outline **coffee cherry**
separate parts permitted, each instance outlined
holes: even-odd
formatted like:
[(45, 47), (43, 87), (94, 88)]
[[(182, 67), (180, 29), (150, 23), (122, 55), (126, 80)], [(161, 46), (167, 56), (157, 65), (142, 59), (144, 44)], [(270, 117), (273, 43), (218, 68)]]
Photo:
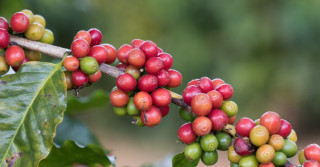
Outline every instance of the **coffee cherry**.
[(275, 165), (271, 162), (267, 162), (269, 163), (260, 164), (259, 167), (275, 167)]
[(87, 31), (90, 33), (91, 37), (91, 43), (90, 45), (91, 47), (95, 45), (99, 45), (101, 42), (103, 37), (100, 31), (101, 30), (99, 30), (95, 28), (92, 28)]
[(180, 116), (183, 120), (192, 122), (195, 118), (192, 114), (185, 109), (181, 107), (179, 109), (179, 114)]
[(140, 116), (136, 116), (135, 114), (134, 119), (134, 124), (141, 127), (145, 126)]
[(279, 132), (281, 126), (281, 122), (280, 117), (276, 112), (272, 112), (270, 111), (265, 113), (264, 113), (260, 119), (260, 124), (268, 129), (270, 135), (275, 134)]
[(138, 86), (139, 90), (149, 92), (151, 92), (157, 88), (158, 84), (157, 78), (153, 75), (149, 74), (147, 74), (143, 76), (138, 80)]
[[(193, 97), (200, 93), (202, 93), (200, 88), (196, 87), (198, 86), (191, 85), (191, 86), (186, 87), (183, 92), (183, 100), (187, 105), (191, 105), (191, 100), (192, 102)], [(210, 96), (209, 97), (210, 99)]]
[(259, 163), (257, 159), (254, 155), (250, 155), (245, 157), (244, 158), (243, 156), (239, 162), (239, 166), (242, 167), (256, 167), (260, 164)]
[(116, 65), (116, 67), (123, 71), (125, 71), (128, 65), (127, 64), (119, 63), (120, 64)]
[(48, 29), (43, 30), (45, 31), (42, 37), (39, 41), (43, 43), (52, 44), (53, 44), (54, 40), (54, 36), (52, 31)]
[(129, 100), (129, 95), (125, 92), (121, 90), (117, 89), (113, 91), (110, 94), (110, 104), (111, 102), (112, 106), (117, 107), (123, 107), (128, 104)]
[(113, 107), (113, 110), (115, 114), (119, 116), (123, 116), (127, 115), (127, 111), (125, 106), (123, 107)]
[(256, 146), (260, 146), (267, 143), (268, 139), (269, 139), (269, 135), (268, 131), (264, 126), (259, 125), (255, 126), (255, 127), (251, 129), (250, 135), (249, 135), (251, 143)]
[(140, 114), (140, 112), (136, 106), (135, 105), (133, 99), (133, 98), (132, 96), (129, 100), (128, 104), (127, 105), (127, 111), (128, 115), (136, 115)]
[(239, 164), (231, 163), (230, 161), (230, 167), (239, 167)]
[(17, 67), (21, 65), (25, 58), (25, 56), (24, 52), (22, 48), (16, 45), (12, 45), (14, 46), (11, 46), (7, 49), (5, 53), (5, 57), (7, 64), (13, 67)]
[(308, 145), (304, 150), (304, 153), (306, 160), (315, 160), (320, 162), (320, 146), (316, 144), (312, 144)]
[(0, 56), (0, 75), (4, 75), (5, 74), (9, 71), (10, 67), (6, 62), (5, 57), (1, 55)]
[(218, 155), (217, 151), (212, 151), (214, 152), (203, 152), (203, 155), (201, 156), (201, 160), (204, 164), (208, 166), (210, 165), (214, 165), (218, 160)]
[(198, 159), (202, 156), (203, 152), (199, 143), (198, 142), (194, 142), (194, 143), (188, 145), (185, 149), (184, 154), (186, 159), (190, 161), (193, 161)]
[[(191, 85), (198, 86), (198, 81), (199, 83), (200, 79), (194, 79), (190, 81), (189, 81), (186, 87), (191, 86)], [(200, 88), (200, 90), (201, 90), (201, 89)]]
[(280, 152), (276, 152), (274, 157), (272, 161), (273, 164), (277, 166), (284, 166), (287, 160), (287, 156), (282, 152), (278, 151)]
[(192, 123), (186, 123), (184, 124), (179, 128), (178, 133), (178, 137), (180, 141), (186, 144), (190, 144), (194, 142), (196, 140), (197, 136), (193, 131), (192, 127)]
[(166, 106), (158, 107), (161, 113), (162, 117), (164, 117), (168, 114), (170, 110), (170, 106), (168, 105)]
[(301, 150), (298, 157), (300, 165), (301, 164), (303, 164), (306, 160), (304, 153), (304, 150)]
[(235, 115), (231, 117), (228, 117), (228, 124), (233, 125), (236, 120), (236, 115)]
[(126, 45), (122, 45), (119, 49), (117, 53), (117, 57), (120, 62), (124, 64), (128, 64), (128, 56), (129, 52), (134, 48), (132, 46), (125, 44)]
[(90, 46), (87, 41), (86, 41), (82, 39), (77, 39), (72, 42), (71, 49), (72, 53), (75, 57), (80, 58), (84, 57), (88, 55), (90, 51)]
[(112, 64), (114, 61), (115, 63), (115, 61), (117, 57), (117, 53), (116, 49), (113, 45), (109, 44), (100, 44), (106, 48), (108, 55), (107, 60), (104, 62), (107, 64)]
[(8, 22), (4, 17), (0, 17), (0, 28), (2, 28), (6, 30), (7, 32), (9, 30), (9, 26)]
[(14, 14), (11, 18), (10, 23), (12, 30), (18, 33), (22, 33), (26, 31), (28, 29), (29, 25), (29, 20), (26, 14), (25, 14), (21, 12), (18, 12)]
[(88, 42), (89, 46), (91, 43), (91, 37), (90, 33), (84, 30), (79, 30), (81, 31), (78, 31), (73, 40), (80, 39), (82, 39)]
[(287, 121), (283, 119), (281, 119), (281, 123), (280, 128), (277, 134), (281, 135), (283, 138), (287, 138), (291, 132), (292, 128), (290, 123)]
[(251, 154), (255, 151), (255, 147), (252, 144), (247, 137), (241, 138), (243, 137), (238, 137), (234, 142), (234, 149), (237, 154), (241, 156), (246, 156)]
[(139, 48), (140, 46), (144, 41), (140, 39), (133, 39), (131, 43), (131, 46), (134, 48)]
[(209, 135), (202, 136), (200, 142), (201, 147), (203, 151), (210, 152), (215, 151), (218, 147), (218, 141), (216, 137), (212, 134), (207, 134)]
[(67, 71), (64, 71), (65, 78), (67, 86), (67, 90), (71, 90), (74, 86), (73, 85), (71, 76), (71, 72)]
[(257, 149), (256, 156), (257, 160), (261, 163), (267, 163), (272, 161), (274, 157), (275, 153), (275, 151), (273, 147), (270, 145), (266, 144), (264, 145), (263, 145)]
[(103, 63), (107, 60), (108, 56), (107, 50), (105, 49), (106, 48), (100, 45), (96, 45), (91, 48), (88, 56), (95, 58), (97, 60), (98, 64), (102, 64)]
[(65, 69), (72, 72), (78, 70), (79, 66), (80, 66), (80, 62), (79, 61), (76, 57), (72, 56), (69, 56), (65, 58), (63, 63), (65, 68), (67, 68)]
[(212, 108), (220, 108), (223, 102), (223, 98), (221, 94), (217, 91), (216, 90), (212, 90), (208, 92), (207, 93), (207, 94), (210, 98), (212, 103)]
[(228, 150), (228, 160), (233, 163), (237, 163), (235, 164), (239, 163), (239, 162), (241, 158), (242, 157), (238, 154), (236, 152), (233, 145), (231, 145)]
[(148, 73), (156, 75), (160, 73), (160, 71), (164, 69), (164, 65), (162, 60), (158, 57), (153, 57), (149, 58), (146, 62), (145, 67), (146, 72), (148, 72)]
[(257, 119), (254, 121), (255, 125), (260, 125), (260, 119)]
[(151, 95), (153, 100), (153, 104), (158, 107), (162, 107), (167, 106), (170, 104), (171, 100), (171, 96), (170, 92), (166, 89), (162, 88), (160, 88), (153, 91)]
[(26, 58), (30, 61), (40, 61), (42, 56), (41, 52), (39, 52), (31, 50), (24, 49), (25, 55)]
[(45, 29), (46, 25), (46, 22), (43, 16), (39, 15), (34, 15), (33, 18), (34, 21), (31, 23), (37, 23), (41, 24)]
[(129, 64), (134, 66), (138, 68), (140, 68), (144, 66), (146, 59), (145, 55), (139, 48), (135, 48), (133, 49), (128, 53), (128, 57), (127, 59)]
[(145, 53), (146, 57), (146, 59), (148, 59), (152, 57), (156, 57), (158, 53), (158, 48), (156, 44), (154, 42), (150, 41), (144, 41), (140, 46), (139, 48)]
[(296, 143), (297, 141), (297, 137), (296, 133), (292, 128), (291, 132), (287, 138), (292, 141)]
[(320, 163), (318, 161), (312, 160), (308, 160), (303, 163), (303, 167), (320, 167)]
[(165, 70), (169, 70), (172, 66), (173, 62), (173, 59), (171, 55), (167, 53), (161, 53), (157, 56), (163, 61), (164, 68)]
[(100, 68), (99, 70), (98, 68), (97, 72), (93, 73), (95, 74), (90, 74), (88, 77), (88, 79), (90, 83), (94, 83), (99, 81), (102, 75)]
[(149, 93), (143, 91), (139, 91), (141, 92), (136, 93), (134, 97), (134, 103), (135, 105), (140, 111), (147, 110), (151, 107), (153, 102), (152, 99), (152, 98)]
[(212, 104), (210, 99), (208, 95), (203, 93), (199, 93), (192, 98), (191, 103), (191, 107), (193, 112), (198, 116), (204, 116), (209, 114), (212, 108)]
[(293, 142), (293, 141), (286, 139), (284, 139), (284, 145), (281, 150), (281, 152), (285, 153), (288, 159), (289, 158), (290, 158), (294, 156), (297, 152), (297, 147), (296, 143)]
[(29, 61), (26, 57), (21, 64), (17, 67), (12, 67), (12, 69), (16, 72), (20, 69), (21, 65), (22, 65), (27, 62), (29, 62)]
[(213, 90), (213, 86), (211, 81), (212, 80), (207, 77), (202, 77), (198, 83), (198, 87), (202, 90), (203, 93), (206, 93), (212, 90)]
[(158, 82), (158, 86), (161, 87), (165, 86), (169, 83), (169, 79), (170, 80), (168, 71), (164, 70), (162, 70), (157, 76)]
[(181, 84), (182, 80), (182, 75), (180, 74), (181, 73), (173, 69), (169, 69), (168, 71), (169, 75), (169, 83), (166, 85), (169, 87), (177, 87)]
[(88, 76), (80, 70), (78, 70), (73, 72), (72, 73), (72, 83), (77, 87), (81, 87), (85, 86), (88, 82)]
[(241, 136), (245, 137), (249, 137), (251, 129), (255, 127), (255, 125), (253, 121), (249, 118), (243, 117), (245, 118), (241, 118), (237, 123), (235, 127), (237, 134), (239, 134)]
[(226, 113), (219, 109), (214, 109), (209, 113), (208, 118), (211, 120), (212, 124), (212, 130), (216, 131), (220, 131), (227, 125), (228, 121), (228, 115), (227, 117)]
[(142, 112), (141, 111), (141, 115), (140, 115), (143, 122), (146, 126), (151, 127), (152, 127), (159, 124), (161, 121), (162, 116), (160, 111), (157, 107), (153, 106), (152, 106), (147, 110), (144, 112), (146, 113)]
[(92, 57), (87, 56), (83, 58), (80, 61), (80, 68), (84, 73), (89, 74), (94, 74), (99, 68), (99, 67), (98, 63), (96, 59)]
[(139, 68), (136, 67), (131, 65), (129, 65), (125, 68), (125, 72), (133, 76), (135, 80), (136, 78), (136, 80), (140, 77), (140, 73), (141, 73), (139, 69)]
[(217, 132), (215, 135), (217, 139), (219, 144), (218, 145), (218, 150), (225, 151), (230, 147), (232, 143), (232, 139), (231, 138), (228, 134), (221, 132)]
[(222, 110), (229, 116), (227, 117), (231, 117), (237, 114), (238, 111), (238, 107), (236, 103), (232, 101), (224, 101), (221, 107), (221, 111)]
[(44, 34), (45, 32), (44, 27), (38, 23), (32, 23), (24, 33), (25, 37), (31, 40), (40, 40)]
[(223, 81), (223, 80), (219, 78), (216, 78), (212, 80), (213, 89), (215, 90), (221, 85), (226, 83)]
[(216, 90), (222, 95), (224, 100), (227, 100), (231, 98), (233, 94), (233, 89), (231, 85), (227, 84), (223, 84), (219, 86)]
[(136, 87), (137, 83), (134, 77), (131, 75), (127, 73), (125, 73), (121, 75), (117, 78), (116, 83), (117, 87), (121, 90), (127, 92), (133, 91)]
[(8, 31), (2, 28), (0, 28), (0, 49), (4, 49), (7, 48), (10, 43), (10, 36), (8, 32), (6, 32)]
[(268, 143), (269, 144), (277, 151), (281, 150), (284, 145), (284, 138), (281, 136), (277, 134), (273, 134), (275, 135), (270, 136)]
[(32, 22), (33, 24), (34, 18), (33, 20), (33, 15), (34, 15), (32, 11), (27, 9), (25, 9), (21, 11), (22, 13), (26, 14), (29, 20), (30, 25)]
[(212, 125), (211, 121), (207, 117), (201, 116), (199, 117), (198, 117), (193, 121), (192, 125), (194, 133), (198, 135), (199, 136), (204, 136), (210, 133), (211, 129), (212, 129)]

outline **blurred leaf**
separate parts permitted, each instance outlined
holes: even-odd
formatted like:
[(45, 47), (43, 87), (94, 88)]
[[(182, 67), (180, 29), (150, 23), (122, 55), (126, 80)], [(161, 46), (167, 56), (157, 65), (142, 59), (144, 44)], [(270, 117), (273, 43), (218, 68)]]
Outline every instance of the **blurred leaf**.
[(190, 161), (186, 159), (183, 152), (179, 154), (176, 154), (172, 159), (172, 166), (175, 167), (196, 167), (198, 164), (200, 159), (194, 161)]
[(109, 97), (107, 95), (105, 91), (101, 90), (96, 90), (90, 95), (85, 97), (77, 98), (74, 96), (70, 96), (69, 101), (68, 99), (68, 104), (66, 112), (67, 113), (71, 114), (84, 111), (89, 109), (98, 108), (102, 108), (106, 107), (109, 101)]
[(70, 166), (70, 167), (74, 164), (80, 164), (92, 166), (99, 164), (105, 167), (109, 167), (111, 164), (106, 154), (103, 150), (99, 145), (91, 144), (88, 145), (84, 147), (78, 144), (71, 140), (66, 140), (61, 147), (54, 146), (51, 151), (48, 157), (40, 162), (39, 167), (66, 167)]

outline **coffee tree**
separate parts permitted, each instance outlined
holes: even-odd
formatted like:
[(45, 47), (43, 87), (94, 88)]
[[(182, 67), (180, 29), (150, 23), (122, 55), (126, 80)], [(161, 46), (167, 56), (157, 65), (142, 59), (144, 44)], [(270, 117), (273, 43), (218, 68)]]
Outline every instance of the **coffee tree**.
[[(171, 68), (173, 61), (172, 56), (164, 51), (152, 41), (136, 39), (132, 40), (131, 44), (124, 44), (117, 50), (110, 44), (101, 44), (103, 34), (97, 29), (82, 30), (75, 34), (70, 50), (52, 45), (54, 38), (53, 34), (46, 26), (46, 20), (40, 15), (35, 15), (29, 10), (23, 10), (12, 15), (9, 23), (6, 18), (0, 17), (0, 134), (0, 155), (1, 159), (0, 166), (41, 166), (45, 167), (58, 166), (106, 166), (115, 165), (112, 157), (94, 141), (83, 146), (71, 140), (66, 140), (59, 144), (53, 144), (57, 127), (64, 119), (71, 119), (63, 116), (67, 106), (67, 90), (72, 90), (77, 94), (82, 89), (100, 80), (102, 73), (116, 78), (116, 85), (112, 90), (109, 98), (115, 114), (122, 116), (129, 115), (137, 126), (145, 126), (152, 127), (158, 125), (170, 110), (169, 103), (180, 106), (179, 115), (187, 122), (177, 129), (178, 141), (186, 145), (185, 150), (181, 153), (174, 156), (172, 160), (172, 166), (179, 167), (197, 166), (200, 160), (206, 165), (214, 165), (218, 160), (218, 150), (228, 152), (228, 157), (231, 166), (256, 167), (289, 166), (295, 166), (289, 159), (297, 154), (297, 136), (290, 123), (281, 117), (275, 112), (269, 111), (263, 114), (260, 119), (254, 121), (249, 118), (242, 118), (235, 124), (238, 107), (236, 103), (231, 100), (234, 92), (232, 86), (221, 79), (204, 77), (190, 81), (181, 95), (171, 91), (170, 88), (181, 86), (182, 78), (180, 72)], [(300, 164), (306, 167), (320, 167), (320, 147), (316, 144), (311, 144), (299, 153)], [(47, 55), (62, 59), (58, 64), (39, 62), (42, 53)], [(11, 67), (16, 73), (6, 74)], [(118, 59), (120, 63), (115, 66), (108, 65), (114, 63)], [(69, 126), (62, 127), (67, 131)], [(83, 139), (88, 135), (82, 135)]]

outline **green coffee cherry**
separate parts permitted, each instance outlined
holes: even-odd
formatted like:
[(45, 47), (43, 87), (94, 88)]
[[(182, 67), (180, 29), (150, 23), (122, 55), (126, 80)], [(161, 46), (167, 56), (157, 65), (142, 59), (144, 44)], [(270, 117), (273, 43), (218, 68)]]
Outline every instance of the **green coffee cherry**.
[(126, 107), (113, 107), (113, 110), (115, 114), (119, 116), (123, 116), (127, 115), (127, 112)]
[(95, 58), (87, 56), (87, 57), (82, 58), (80, 61), (80, 68), (84, 73), (89, 74), (93, 74), (98, 70), (99, 66), (97, 60)]
[(132, 96), (129, 100), (128, 104), (127, 105), (127, 109), (128, 115), (136, 115), (140, 114), (140, 112), (136, 107), (133, 101), (133, 97)]
[(242, 157), (239, 163), (239, 167), (258, 167), (259, 165), (259, 163), (255, 156), (256, 155), (250, 155), (248, 156)]
[(194, 143), (188, 145), (185, 149), (184, 154), (186, 159), (192, 161), (196, 160), (196, 159), (200, 158), (203, 152), (199, 143), (198, 142), (194, 142)]
[(273, 160), (272, 161), (273, 164), (277, 166), (284, 166), (287, 160), (287, 155), (286, 157), (285, 153), (281, 152), (276, 152)]
[(232, 144), (232, 140), (230, 136), (228, 134), (221, 132), (217, 132), (216, 135), (215, 135), (217, 139), (219, 144), (218, 145), (218, 150), (224, 151), (228, 149), (231, 145)]
[(232, 101), (224, 101), (221, 107), (221, 111), (222, 110), (229, 116), (227, 117), (231, 117), (237, 114), (238, 111), (238, 107), (236, 103)]
[(179, 109), (179, 114), (180, 116), (183, 120), (192, 122), (195, 118), (192, 114), (185, 109), (181, 107)]
[(290, 158), (294, 156), (295, 156), (295, 155), (297, 152), (297, 147), (296, 143), (288, 139), (285, 139), (284, 141), (284, 145), (281, 150), (281, 152), (282, 152), (288, 157), (286, 158)]
[(217, 151), (212, 151), (214, 152), (204, 152), (202, 156), (201, 155), (201, 160), (204, 164), (208, 166), (210, 165), (214, 165), (218, 160), (218, 155)]
[(212, 134), (208, 134), (208, 135), (202, 137), (200, 141), (201, 149), (202, 147), (203, 151), (210, 152), (215, 151), (218, 147), (218, 141), (216, 137)]
[(45, 31), (42, 37), (39, 41), (43, 43), (52, 44), (53, 44), (54, 40), (54, 36), (52, 31), (48, 29), (45, 29)]

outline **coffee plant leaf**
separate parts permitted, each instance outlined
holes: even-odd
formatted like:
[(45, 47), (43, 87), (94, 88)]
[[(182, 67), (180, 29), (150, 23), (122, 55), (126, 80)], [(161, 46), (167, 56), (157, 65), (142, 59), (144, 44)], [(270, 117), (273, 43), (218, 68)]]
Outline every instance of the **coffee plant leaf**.
[(172, 166), (175, 167), (196, 167), (198, 164), (200, 160), (201, 159), (193, 160), (195, 161), (190, 161), (186, 159), (183, 152), (182, 153), (176, 154), (172, 159)]

